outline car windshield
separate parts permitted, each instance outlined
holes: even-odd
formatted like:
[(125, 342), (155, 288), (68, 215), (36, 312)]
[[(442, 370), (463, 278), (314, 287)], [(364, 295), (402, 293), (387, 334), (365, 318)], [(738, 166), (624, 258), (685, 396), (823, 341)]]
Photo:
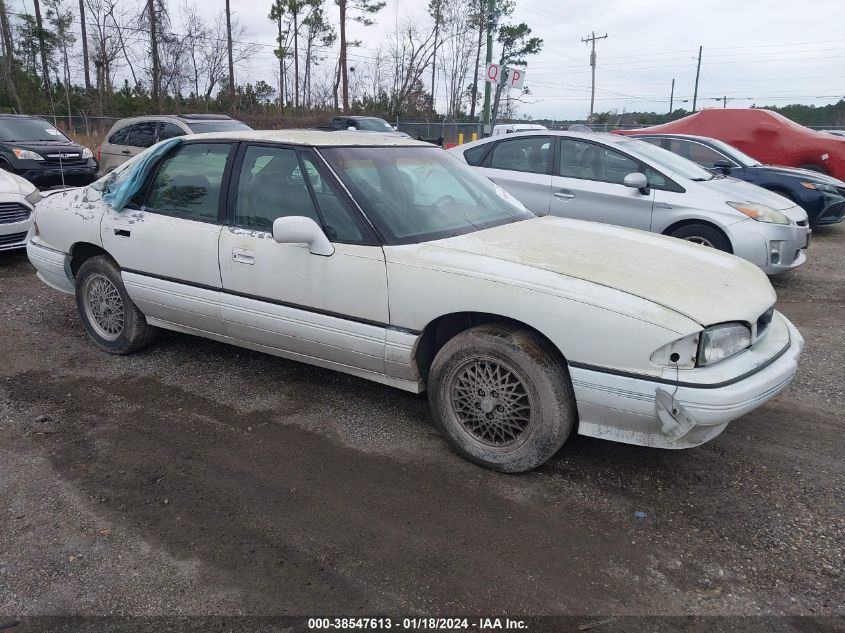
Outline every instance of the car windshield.
[(0, 119), (0, 140), (8, 142), (19, 141), (56, 141), (69, 142), (69, 140), (63, 133), (47, 122), (41, 119), (35, 118), (17, 118), (13, 119)]
[(189, 128), (196, 134), (216, 132), (241, 131), (251, 131), (251, 127), (239, 121), (229, 120), (205, 120), (203, 121), (195, 121), (187, 122)]
[(744, 153), (740, 150), (733, 146), (716, 139), (708, 139), (707, 144), (719, 151), (727, 155), (732, 159), (744, 167), (752, 167), (761, 165), (760, 162)]
[(641, 140), (630, 139), (618, 143), (619, 149), (633, 153), (648, 161), (654, 166), (681, 177), (694, 181), (702, 181), (715, 179), (714, 174), (693, 162), (671, 152)]
[(407, 146), (375, 148), (350, 147), (322, 149), (322, 153), (389, 244), (418, 243), (472, 232), (535, 217), (519, 201), (461, 161), (437, 148)]
[(391, 125), (382, 119), (373, 117), (363, 118), (357, 119), (359, 129), (367, 131), (380, 131), (378, 132), (394, 131)]

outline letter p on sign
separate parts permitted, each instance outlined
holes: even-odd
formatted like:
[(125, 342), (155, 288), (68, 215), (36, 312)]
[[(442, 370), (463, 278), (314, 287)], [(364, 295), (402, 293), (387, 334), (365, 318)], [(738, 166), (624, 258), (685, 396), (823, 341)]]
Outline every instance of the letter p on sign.
[(525, 80), (525, 71), (521, 69), (512, 68), (508, 68), (508, 83), (509, 87), (514, 88), (522, 88)]

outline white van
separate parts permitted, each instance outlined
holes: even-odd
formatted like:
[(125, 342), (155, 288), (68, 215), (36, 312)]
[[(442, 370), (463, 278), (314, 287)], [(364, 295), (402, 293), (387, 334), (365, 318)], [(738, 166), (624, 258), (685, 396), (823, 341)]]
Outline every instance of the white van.
[(548, 130), (545, 126), (537, 124), (518, 124), (498, 124), (493, 127), (492, 136), (495, 136), (520, 132), (543, 130)]

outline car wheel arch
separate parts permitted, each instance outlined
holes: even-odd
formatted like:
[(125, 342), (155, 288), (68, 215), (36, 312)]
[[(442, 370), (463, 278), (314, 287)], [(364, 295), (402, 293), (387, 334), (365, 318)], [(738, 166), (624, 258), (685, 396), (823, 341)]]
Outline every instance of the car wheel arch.
[(421, 334), (415, 347), (414, 360), (419, 376), (426, 382), (433, 361), (439, 350), (450, 340), (459, 334), (478, 325), (491, 324), (495, 323), (529, 331), (537, 336), (556, 354), (566, 363), (566, 358), (562, 351), (543, 333), (527, 323), (508, 317), (492, 313), (467, 311), (451, 313), (439, 316), (427, 324)]
[(711, 227), (719, 232), (730, 246), (730, 253), (733, 254), (733, 245), (728, 235), (721, 226), (710, 221), (702, 219), (691, 218), (678, 221), (672, 224), (663, 230), (662, 235), (671, 236), (676, 231), (684, 226), (693, 225), (705, 225)]
[(104, 255), (111, 256), (107, 251), (100, 246), (89, 242), (75, 242), (69, 250), (70, 260), (70, 269), (74, 278), (84, 262), (93, 257)]

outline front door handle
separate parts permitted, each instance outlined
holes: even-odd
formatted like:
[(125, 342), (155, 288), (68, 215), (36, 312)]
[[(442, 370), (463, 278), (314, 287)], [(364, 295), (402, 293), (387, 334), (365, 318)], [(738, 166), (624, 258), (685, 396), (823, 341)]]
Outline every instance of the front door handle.
[(131, 233), (129, 230), (115, 228), (114, 230), (114, 234), (115, 236), (124, 237), (130, 237)]
[(249, 265), (253, 265), (255, 261), (255, 251), (250, 250), (235, 248), (232, 252), (232, 257), (233, 261)]
[(576, 197), (571, 191), (564, 189), (558, 191), (553, 194), (556, 198), (563, 199), (571, 199)]

